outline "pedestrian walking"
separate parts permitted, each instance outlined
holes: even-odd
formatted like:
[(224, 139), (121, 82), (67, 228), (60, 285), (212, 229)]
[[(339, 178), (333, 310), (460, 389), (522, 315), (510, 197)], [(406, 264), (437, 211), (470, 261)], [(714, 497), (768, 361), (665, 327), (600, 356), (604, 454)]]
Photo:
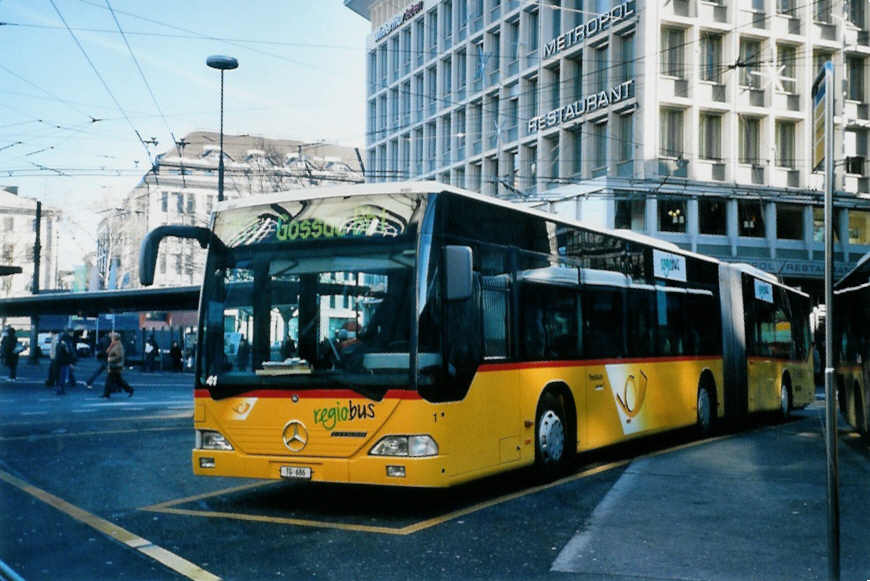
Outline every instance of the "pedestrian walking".
[(48, 376), (46, 382), (46, 386), (51, 387), (56, 387), (58, 376), (58, 368), (56, 356), (57, 347), (60, 337), (57, 332), (52, 331), (51, 336), (49, 355), (50, 359), (49, 365)]
[(245, 336), (242, 336), (239, 343), (237, 354), (237, 366), (239, 371), (246, 371), (250, 355), (250, 345)]
[(134, 390), (126, 381), (122, 376), (122, 372), (124, 364), (125, 352), (118, 333), (113, 332), (110, 334), (111, 342), (107, 350), (107, 375), (103, 394), (100, 397), (108, 399), (112, 390), (118, 385), (128, 393), (128, 397), (132, 397)]
[(66, 330), (60, 336), (57, 342), (55, 353), (55, 357), (58, 370), (58, 375), (56, 385), (56, 395), (65, 395), (65, 389), (70, 377), (70, 370), (74, 360), (74, 356), (70, 348), (71, 341), (67, 341)]
[(8, 326), (5, 334), (0, 342), (0, 352), (2, 352), (5, 364), (9, 369), (9, 373), (8, 380), (13, 382), (16, 381), (19, 355), (25, 348), (19, 342), (17, 338), (15, 328)]
[(177, 341), (173, 341), (169, 352), (170, 358), (172, 362), (172, 370), (178, 372), (182, 371), (182, 352), (180, 347)]
[(156, 358), (159, 353), (159, 346), (157, 343), (153, 333), (152, 333), (146, 341), (144, 348), (145, 356), (143, 366), (143, 371), (148, 372), (154, 371)]
[(88, 379), (86, 385), (88, 389), (93, 389), (93, 384), (97, 377), (107, 369), (107, 351), (110, 343), (110, 339), (109, 335), (105, 335), (98, 341), (99, 345), (97, 349), (97, 358), (101, 363)]
[(67, 386), (74, 387), (78, 383), (75, 376), (75, 368), (78, 358), (76, 343), (72, 329), (66, 329), (60, 339), (64, 341), (67, 353), (70, 355), (70, 361), (67, 382)]

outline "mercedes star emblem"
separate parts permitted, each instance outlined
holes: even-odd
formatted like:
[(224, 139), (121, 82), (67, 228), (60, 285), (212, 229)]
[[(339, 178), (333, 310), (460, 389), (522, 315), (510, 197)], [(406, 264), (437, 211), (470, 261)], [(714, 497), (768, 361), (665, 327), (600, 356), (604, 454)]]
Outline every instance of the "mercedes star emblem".
[(284, 426), (282, 434), (282, 440), (285, 446), (292, 452), (300, 452), (307, 445), (308, 437), (307, 427), (300, 421), (295, 419), (290, 421)]

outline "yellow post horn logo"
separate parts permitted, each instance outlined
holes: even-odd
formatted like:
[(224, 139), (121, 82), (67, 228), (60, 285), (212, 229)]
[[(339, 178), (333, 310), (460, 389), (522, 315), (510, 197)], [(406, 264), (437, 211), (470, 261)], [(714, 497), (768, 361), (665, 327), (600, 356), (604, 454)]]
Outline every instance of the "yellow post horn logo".
[(617, 394), (616, 399), (626, 416), (626, 423), (630, 423), (632, 418), (638, 414), (644, 403), (647, 385), (647, 376), (641, 371), (639, 371), (640, 377), (637, 381), (634, 375), (628, 375), (626, 379), (622, 395)]

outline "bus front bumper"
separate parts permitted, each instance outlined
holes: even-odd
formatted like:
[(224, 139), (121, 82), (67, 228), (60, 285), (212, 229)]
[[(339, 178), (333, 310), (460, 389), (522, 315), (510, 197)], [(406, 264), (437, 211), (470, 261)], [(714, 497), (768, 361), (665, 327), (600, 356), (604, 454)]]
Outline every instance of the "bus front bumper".
[(447, 478), (445, 456), (417, 457), (393, 457), (367, 456), (356, 458), (294, 457), (252, 455), (244, 454), (237, 451), (227, 451), (192, 449), (192, 465), (194, 474), (208, 476), (298, 480), (317, 482), (350, 483), (426, 487), (445, 487), (451, 484)]

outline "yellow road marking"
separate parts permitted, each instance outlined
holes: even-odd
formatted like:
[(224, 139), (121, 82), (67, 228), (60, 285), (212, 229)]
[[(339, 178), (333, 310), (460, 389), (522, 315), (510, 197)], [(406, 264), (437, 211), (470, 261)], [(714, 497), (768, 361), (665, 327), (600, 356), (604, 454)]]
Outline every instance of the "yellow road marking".
[(396, 535), (410, 534), (403, 529), (381, 526), (340, 523), (281, 517), (274, 517), (242, 513), (191, 510), (187, 509), (146, 507), (140, 510), (172, 514), (210, 518), (226, 518), (238, 520), (261, 522), (276, 524), (284, 524), (307, 527), (334, 529), (349, 531)]
[(141, 508), (139, 510), (157, 511), (160, 509), (172, 507), (177, 505), (195, 501), (207, 498), (263, 486), (276, 483), (282, 481), (276, 480), (263, 480), (255, 482), (210, 492), (179, 499), (176, 499)]
[(0, 480), (4, 481), (75, 519), (124, 544), (148, 556), (176, 572), (190, 579), (197, 581), (220, 581), (221, 578), (214, 575), (191, 562), (162, 548), (139, 536), (113, 523), (86, 511), (48, 492), (34, 486), (0, 469)]
[(52, 439), (66, 437), (83, 437), (105, 435), (125, 434), (130, 433), (150, 432), (171, 431), (183, 430), (187, 431), (191, 430), (189, 426), (180, 426), (176, 427), (164, 427), (133, 429), (102, 430), (82, 432), (56, 433), (35, 435), (0, 437), (0, 441), (35, 440)]

